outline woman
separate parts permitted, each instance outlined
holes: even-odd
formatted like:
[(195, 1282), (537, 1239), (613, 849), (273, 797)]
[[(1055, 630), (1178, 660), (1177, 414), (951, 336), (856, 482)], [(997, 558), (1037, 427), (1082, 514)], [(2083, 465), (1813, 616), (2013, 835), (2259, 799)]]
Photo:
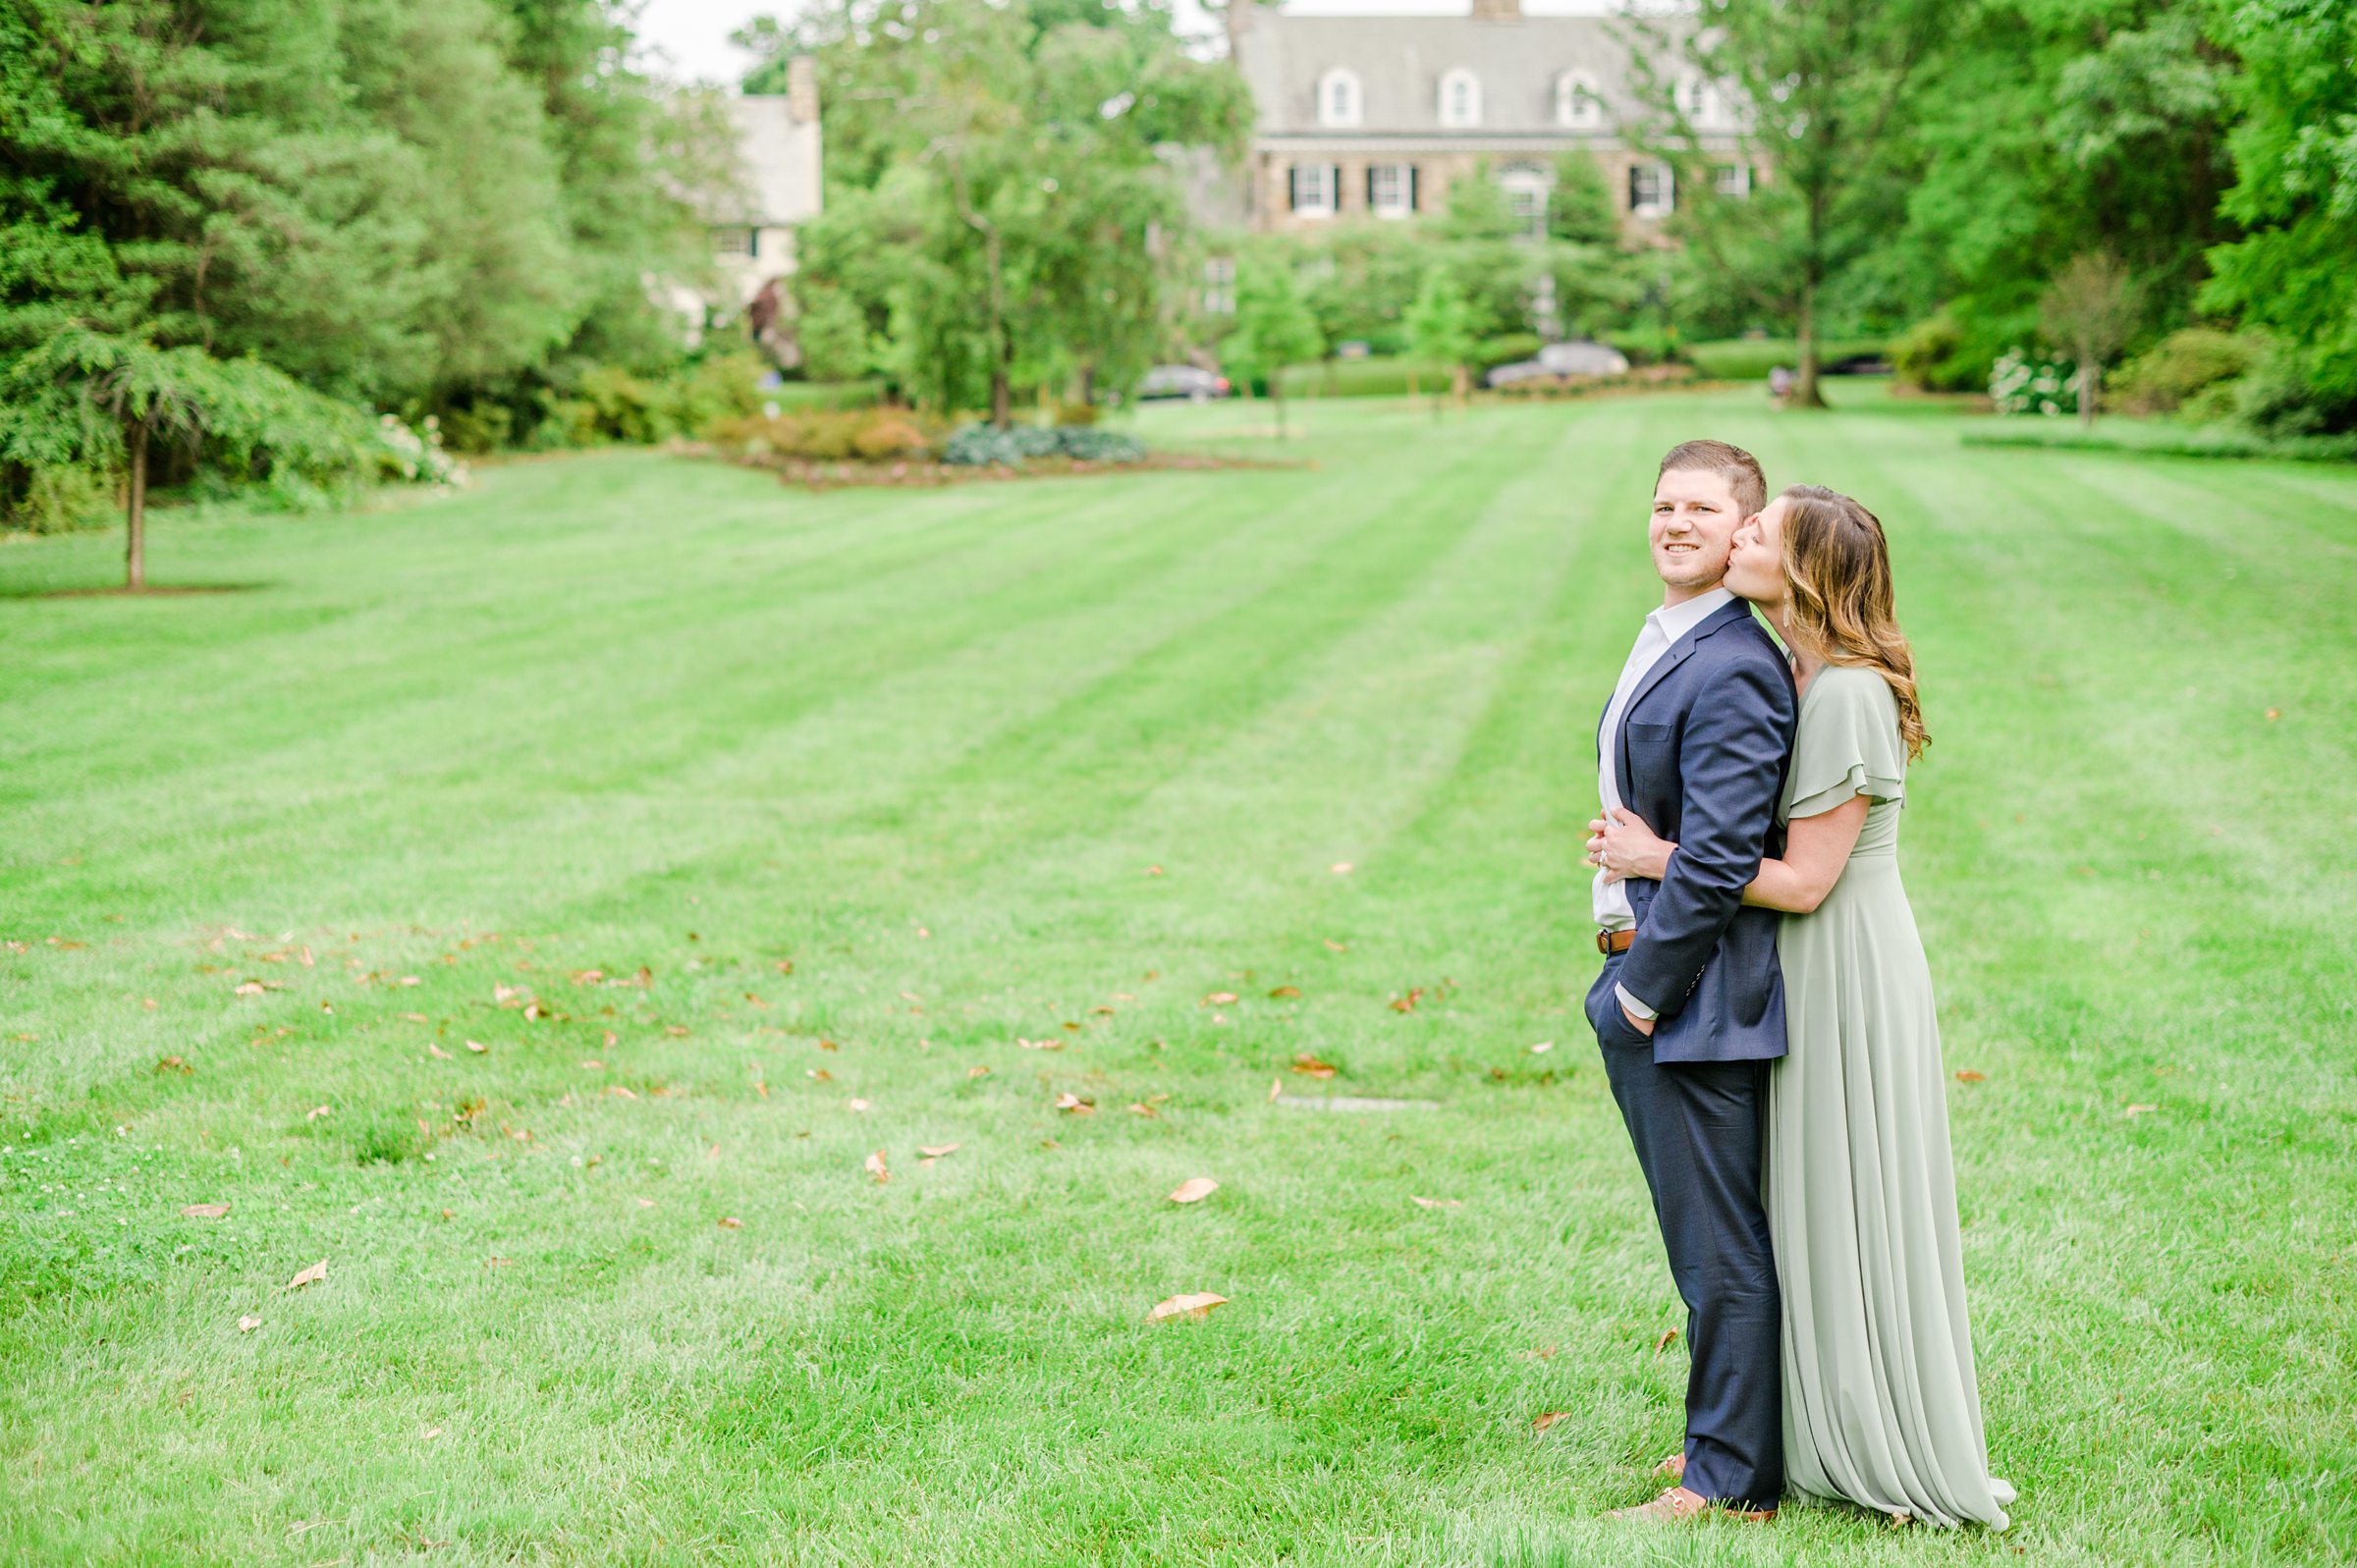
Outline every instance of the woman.
[[(1767, 616), (1791, 654), (1800, 693), (1796, 743), (1778, 818), (1788, 828), (1783, 858), (1764, 860), (1744, 901), (1789, 912), (1779, 928), (1789, 1052), (1771, 1071), (1764, 1190), (1784, 1312), (1781, 1337), (1786, 1469), (1793, 1488), (1945, 1526), (1976, 1521), (2002, 1530), (2014, 1488), (1990, 1475), (1968, 1328), (1938, 1030), (1928, 968), (1894, 858), (1905, 765), (1927, 744), (1908, 647), (1895, 621), (1887, 544), (1879, 521), (1854, 500), (1818, 486), (1793, 486), (1736, 533), (1725, 584)], [(1597, 861), (1617, 876), (1660, 879), (1676, 847), (1622, 811), (1590, 841)]]

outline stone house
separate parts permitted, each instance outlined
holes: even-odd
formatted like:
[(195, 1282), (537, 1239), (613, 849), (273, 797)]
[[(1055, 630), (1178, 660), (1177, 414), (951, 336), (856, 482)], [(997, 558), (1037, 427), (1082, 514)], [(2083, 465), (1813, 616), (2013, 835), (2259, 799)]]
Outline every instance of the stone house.
[[(1677, 203), (1672, 169), (1624, 140), (1621, 129), (1643, 113), (1631, 69), (1629, 23), (1616, 16), (1524, 16), (1518, 0), (1476, 0), (1465, 16), (1299, 16), (1244, 0), (1228, 8), (1230, 51), (1252, 92), (1258, 119), (1245, 169), (1244, 209), (1253, 232), (1284, 232), (1342, 218), (1402, 219), (1444, 209), (1452, 182), (1472, 177), (1485, 162), (1514, 211), (1541, 233), (1557, 156), (1568, 148), (1586, 149), (1600, 163), (1631, 240), (1652, 236)], [(1749, 190), (1754, 171), (1741, 150), (1736, 107), (1718, 86), (1667, 60), (1660, 66), (1707, 152), (1725, 152), (1712, 179), (1729, 193)]]

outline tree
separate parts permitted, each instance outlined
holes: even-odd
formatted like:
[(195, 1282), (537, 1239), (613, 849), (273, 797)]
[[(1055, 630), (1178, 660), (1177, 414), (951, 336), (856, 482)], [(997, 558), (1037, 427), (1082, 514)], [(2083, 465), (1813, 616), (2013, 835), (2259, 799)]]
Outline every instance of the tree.
[(1620, 239), (1618, 208), (1603, 170), (1592, 153), (1575, 147), (1558, 154), (1554, 167), (1555, 178), (1547, 203), (1547, 231), (1550, 239), (1589, 246), (1617, 247)]
[(1161, 343), (1168, 258), (1179, 252), (1188, 213), (1159, 149), (1176, 142), (1236, 151), (1249, 114), (1233, 72), (1192, 59), (1178, 44), (1166, 5), (1109, 7), (1072, 0), (1024, 0), (983, 7), (955, 0), (905, 0), (881, 10), (860, 0), (824, 0), (788, 23), (765, 21), (745, 36), (782, 57), (747, 80), (763, 85), (788, 51), (811, 53), (829, 109), (828, 213), (805, 229), (801, 267), (808, 288), (840, 288), (887, 337), (887, 369), (910, 396), (951, 406), (986, 397), (993, 423), (1009, 422), (1014, 384), (1125, 385), (1148, 366)]
[(257, 358), (222, 361), (192, 346), (161, 349), (138, 337), (105, 334), (74, 325), (8, 362), (0, 376), (0, 460), (33, 468), (120, 459), (126, 465), (126, 587), (144, 587), (144, 527), (151, 449), (163, 443), (216, 440), (249, 469), (278, 467), (314, 479), (353, 474), (365, 463), (367, 418), (349, 406), (314, 394)]
[(1223, 349), (1228, 365), (1240, 379), (1258, 376), (1265, 380), (1273, 401), (1280, 439), (1286, 434), (1284, 380), (1287, 367), (1318, 358), (1324, 344), (1315, 317), (1304, 300), (1290, 266), (1285, 260), (1254, 257), (1239, 265), (1236, 292), (1236, 322)]
[(1406, 314), (1412, 351), (1419, 360), (1451, 367), (1453, 396), (1461, 408), (1469, 391), (1470, 362), (1477, 349), (1473, 325), (1473, 306), (1455, 272), (1444, 262), (1427, 269), (1418, 296)]
[(2099, 249), (2114, 252), (2138, 283), (2147, 331), (2165, 331), (2189, 320), (2208, 268), (2203, 254), (2234, 232), (2219, 200), (2232, 174), (2225, 139), (2233, 109), (2234, 62), (2201, 31), (2205, 14), (2241, 14), (2195, 0), (1985, 0), (1955, 10), (1953, 27), (1914, 80), (1905, 116), (1915, 176), (1905, 196), (1905, 221), (1855, 275), (1897, 317), (1917, 321), (1940, 310), (1957, 337), (1948, 362), (1977, 385), (1994, 356), (2036, 331), (2039, 299), (2057, 258)]
[(2118, 258), (2106, 250), (2077, 254), (2056, 276), (2041, 298), (2041, 320), (2049, 339), (2069, 349), (2078, 367), (2078, 418), (2083, 428), (2093, 425), (2103, 367), (2117, 353), (2135, 328), (2139, 312), (2134, 282)]
[(2339, 0), (2249, 0), (2218, 11), (2219, 41), (2241, 52), (2246, 72), (2235, 89), (2245, 115), (2229, 137), (2236, 180), (2223, 207), (2248, 233), (2209, 252), (2216, 275), (2201, 297), (2209, 308), (2239, 311), (2246, 320), (2281, 335), (2280, 363), (2291, 427), (2357, 423), (2357, 75), (2348, 64), (2357, 54), (2357, 20)]
[[(1701, 0), (1689, 29), (1674, 41), (1674, 54), (1729, 96), (1741, 124), (1741, 157), (1770, 167), (1771, 177), (1741, 196), (1715, 193), (1710, 166), (1717, 158), (1645, 51), (1637, 51), (1631, 68), (1661, 115), (1657, 124), (1635, 128), (1639, 139), (1672, 164), (1680, 200), (1673, 230), (1776, 318), (1790, 323), (1798, 342), (1794, 406), (1824, 407), (1818, 378), (1821, 315), (1827, 293), (1894, 230), (1903, 211), (1908, 92), (1954, 8), (1947, 0), (1817, 0), (1803, 7), (1780, 0)], [(1673, 43), (1662, 27), (1640, 27), (1665, 47)]]

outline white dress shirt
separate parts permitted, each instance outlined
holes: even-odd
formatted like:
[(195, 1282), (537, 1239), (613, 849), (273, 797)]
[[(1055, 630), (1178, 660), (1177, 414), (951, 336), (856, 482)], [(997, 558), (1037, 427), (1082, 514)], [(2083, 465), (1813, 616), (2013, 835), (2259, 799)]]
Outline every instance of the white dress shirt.
[[(1734, 595), (1723, 585), (1682, 603), (1657, 608), (1647, 616), (1624, 665), (1603, 722), (1599, 738), (1599, 796), (1608, 822), (1612, 811), (1625, 806), (1618, 793), (1616, 760), (1623, 714), (1637, 686), (1670, 649), (1717, 610), (1732, 601)], [(1628, 929), (1636, 922), (1624, 880), (1608, 880), (1608, 871), (1599, 867), (1592, 886), (1593, 912), (1599, 927), (1608, 931)], [(1621, 987), (1615, 987), (1621, 1001), (1636, 1018), (1653, 1018), (1657, 1011)]]

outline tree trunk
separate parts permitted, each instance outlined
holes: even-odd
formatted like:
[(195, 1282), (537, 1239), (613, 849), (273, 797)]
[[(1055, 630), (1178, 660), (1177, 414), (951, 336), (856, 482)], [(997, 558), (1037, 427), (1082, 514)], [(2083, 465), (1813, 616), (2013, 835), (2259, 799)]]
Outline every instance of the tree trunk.
[(1819, 353), (1815, 308), (1819, 283), (1812, 267), (1802, 284), (1796, 333), (1796, 374), (1789, 401), (1791, 406), (1806, 408), (1824, 408), (1828, 406), (1819, 386)]
[(1460, 362), (1453, 367), (1452, 389), (1454, 402), (1461, 411), (1468, 402), (1470, 377), (1468, 368), (1464, 363)]
[(144, 507), (146, 484), (148, 431), (144, 422), (131, 424), (126, 433), (129, 452), (129, 470), (127, 486), (127, 587), (136, 590), (144, 587)]
[(2100, 365), (2092, 355), (2083, 355), (2080, 364), (2078, 399), (2078, 422), (2083, 432), (2092, 430), (2095, 419), (2101, 372)]
[(1012, 346), (1002, 326), (996, 335), (997, 340), (992, 368), (990, 394), (990, 422), (994, 428), (1006, 430), (1012, 423), (1011, 385)]

